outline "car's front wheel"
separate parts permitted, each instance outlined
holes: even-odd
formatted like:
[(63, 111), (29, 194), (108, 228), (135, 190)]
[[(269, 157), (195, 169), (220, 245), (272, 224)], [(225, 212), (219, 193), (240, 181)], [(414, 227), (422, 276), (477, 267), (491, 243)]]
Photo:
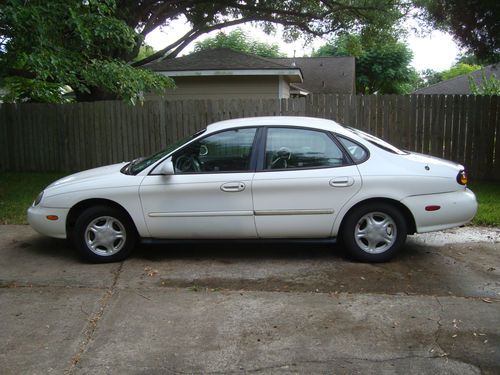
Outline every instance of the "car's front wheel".
[(404, 244), (407, 236), (407, 226), (405, 218), (397, 208), (387, 203), (370, 203), (358, 207), (348, 214), (342, 227), (342, 241), (350, 256), (357, 260), (367, 262), (382, 262), (387, 261), (393, 257), (401, 248)]
[(82, 212), (76, 221), (72, 238), (78, 251), (83, 258), (89, 261), (99, 263), (119, 261), (124, 259), (130, 254), (134, 247), (137, 240), (137, 236), (135, 228), (129, 217), (122, 211), (113, 207), (99, 206), (89, 208)]

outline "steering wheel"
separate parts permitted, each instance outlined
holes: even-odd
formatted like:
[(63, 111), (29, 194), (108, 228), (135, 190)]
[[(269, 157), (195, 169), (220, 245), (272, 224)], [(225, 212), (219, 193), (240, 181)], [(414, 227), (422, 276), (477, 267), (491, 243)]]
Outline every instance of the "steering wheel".
[(201, 170), (200, 163), (194, 155), (182, 155), (176, 159), (175, 164), (175, 170), (183, 173), (186, 172), (200, 172)]
[(281, 147), (273, 156), (271, 160), (271, 169), (277, 168), (276, 169), (280, 168), (281, 167), (275, 167), (275, 166), (279, 161), (283, 161), (283, 165), (281, 168), (287, 168), (287, 160), (289, 160), (291, 156), (291, 151), (289, 148), (285, 147)]

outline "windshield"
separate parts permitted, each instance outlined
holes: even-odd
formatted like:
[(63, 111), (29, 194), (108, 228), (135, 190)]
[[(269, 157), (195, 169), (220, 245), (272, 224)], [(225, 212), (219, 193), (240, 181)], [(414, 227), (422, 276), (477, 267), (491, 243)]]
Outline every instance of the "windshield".
[(206, 130), (205, 129), (194, 134), (177, 141), (167, 147), (161, 151), (147, 157), (142, 157), (135, 159), (126, 165), (121, 171), (126, 174), (136, 175), (142, 171), (146, 168), (155, 163), (185, 143), (194, 138)]
[(401, 150), (394, 146), (374, 136), (367, 133), (351, 127), (346, 127), (346, 129), (350, 130), (350, 131), (376, 146), (386, 151), (397, 154), (402, 155), (410, 154), (408, 152)]

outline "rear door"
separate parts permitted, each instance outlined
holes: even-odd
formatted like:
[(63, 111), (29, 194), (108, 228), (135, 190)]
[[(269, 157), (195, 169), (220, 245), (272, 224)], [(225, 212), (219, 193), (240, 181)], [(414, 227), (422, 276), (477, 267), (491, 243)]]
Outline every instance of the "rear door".
[(261, 156), (260, 169), (255, 174), (252, 185), (255, 219), (258, 236), (262, 238), (321, 238), (330, 236), (334, 220), (343, 205), (357, 193), (361, 186), (361, 179), (357, 168), (329, 133), (315, 129), (286, 127), (269, 127), (266, 134), (264, 150)]

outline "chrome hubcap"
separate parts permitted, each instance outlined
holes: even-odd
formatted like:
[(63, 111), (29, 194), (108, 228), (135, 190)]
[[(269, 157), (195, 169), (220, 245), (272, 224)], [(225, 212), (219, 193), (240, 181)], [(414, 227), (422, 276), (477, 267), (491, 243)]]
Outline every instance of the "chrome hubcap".
[(107, 216), (103, 216), (95, 219), (89, 223), (85, 231), (85, 240), (89, 249), (96, 254), (102, 256), (110, 256), (121, 250), (125, 244), (126, 238), (126, 232), (122, 223), (114, 217)]
[(365, 215), (359, 220), (355, 228), (355, 240), (357, 244), (363, 251), (374, 254), (382, 253), (386, 251), (395, 243), (397, 235), (397, 228), (393, 219), (387, 214), (380, 212), (373, 212)]

